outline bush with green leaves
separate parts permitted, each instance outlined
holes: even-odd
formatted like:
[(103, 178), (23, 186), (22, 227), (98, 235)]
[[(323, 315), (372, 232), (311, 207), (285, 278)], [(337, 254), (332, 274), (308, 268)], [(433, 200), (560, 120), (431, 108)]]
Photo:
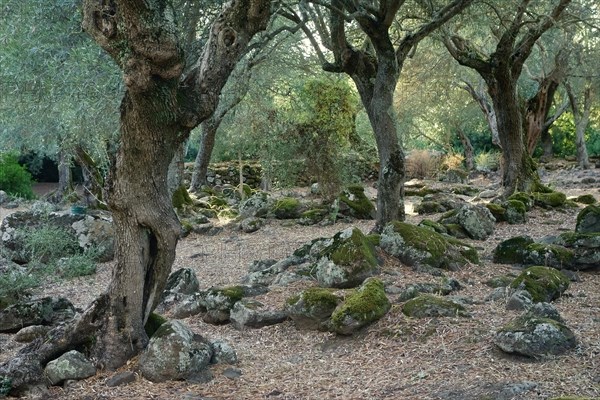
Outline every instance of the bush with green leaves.
[(481, 171), (495, 171), (499, 169), (501, 160), (501, 153), (494, 151), (484, 151), (486, 152), (481, 152), (475, 156), (475, 159), (474, 159), (476, 170)]
[(37, 270), (34, 265), (30, 267), (26, 267), (16, 270), (8, 270), (0, 274), (0, 310), (17, 301), (24, 293), (33, 288), (37, 287), (41, 284), (43, 271)]
[(9, 154), (0, 154), (0, 189), (11, 195), (28, 199), (31, 199), (35, 197), (32, 189), (32, 177), (25, 167), (19, 165), (17, 157), (13, 154), (7, 153)]
[(53, 264), (62, 258), (77, 255), (80, 251), (79, 245), (75, 236), (63, 228), (51, 225), (44, 225), (42, 226), (25, 230), (18, 233), (22, 236), (24, 244), (24, 251), (27, 258), (32, 261), (47, 264)]

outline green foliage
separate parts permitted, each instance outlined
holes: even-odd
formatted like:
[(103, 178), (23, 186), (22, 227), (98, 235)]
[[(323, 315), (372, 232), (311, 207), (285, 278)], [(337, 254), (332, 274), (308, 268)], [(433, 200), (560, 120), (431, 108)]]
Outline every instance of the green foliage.
[(16, 150), (55, 158), (60, 150), (70, 151), (76, 146), (82, 146), (103, 163), (107, 161), (106, 144), (118, 129), (118, 106), (122, 91), (120, 74), (110, 57), (81, 28), (81, 3), (76, 0), (32, 1), (6, 0), (2, 4), (2, 23), (0, 29), (2, 48), (0, 55), (0, 91), (0, 150)]
[(13, 303), (16, 301), (25, 293), (30, 289), (37, 287), (41, 284), (43, 271), (38, 270), (34, 267), (29, 267), (21, 270), (13, 270), (0, 274), (0, 310)]
[(0, 189), (14, 196), (22, 197), (28, 199), (34, 198), (34, 194), (32, 190), (32, 176), (24, 167), (18, 164), (17, 157), (13, 154), (0, 154)]
[(499, 169), (501, 157), (501, 153), (494, 151), (485, 151), (477, 154), (474, 159), (476, 169), (479, 171), (495, 171)]
[(89, 251), (82, 254), (76, 254), (60, 260), (57, 264), (58, 271), (61, 277), (68, 279), (82, 276), (93, 275), (96, 271), (96, 255), (94, 251)]
[[(566, 111), (552, 126), (550, 132), (553, 143), (553, 154), (559, 157), (576, 156), (576, 149), (575, 126), (572, 113)], [(588, 153), (591, 156), (600, 156), (600, 128), (596, 120), (595, 125), (593, 118), (585, 132), (584, 136)]]
[(27, 230), (21, 232), (24, 242), (24, 250), (28, 258), (34, 262), (39, 262), (47, 264), (54, 264), (61, 258), (76, 255), (79, 251), (79, 246), (77, 240), (74, 235), (62, 228), (50, 225), (43, 225), (43, 226)]

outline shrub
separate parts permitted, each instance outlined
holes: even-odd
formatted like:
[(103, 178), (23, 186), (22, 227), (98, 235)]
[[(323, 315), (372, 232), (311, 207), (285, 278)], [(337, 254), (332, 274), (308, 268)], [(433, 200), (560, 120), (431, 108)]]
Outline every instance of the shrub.
[(406, 156), (406, 173), (408, 178), (416, 178), (421, 179), (433, 177), (437, 169), (437, 167), (440, 159), (427, 150), (413, 150)]
[(0, 274), (0, 310), (13, 303), (18, 300), (21, 295), (31, 289), (39, 286), (41, 283), (44, 271), (32, 267), (25, 269), (8, 271), (4, 273)]
[(28, 199), (34, 198), (34, 194), (32, 190), (32, 176), (24, 167), (18, 164), (17, 157), (12, 154), (0, 154), (0, 189), (14, 196), (22, 197)]
[(77, 240), (74, 235), (62, 228), (55, 226), (46, 225), (30, 230), (26, 230), (21, 233), (24, 240), (24, 250), (29, 259), (36, 262), (42, 262), (46, 264), (52, 264), (62, 258), (74, 255), (79, 252), (79, 246)]
[(57, 264), (57, 268), (60, 276), (67, 279), (83, 276), (91, 275), (96, 272), (96, 263), (95, 261), (96, 257), (93, 251), (89, 251), (82, 254), (77, 254), (66, 258), (60, 259)]
[(442, 169), (447, 170), (459, 170), (463, 169), (464, 165), (465, 158), (462, 154), (456, 153), (450, 153), (445, 155), (442, 162)]
[(490, 151), (486, 152), (482, 152), (478, 154), (475, 158), (475, 162), (476, 170), (481, 171), (495, 171), (499, 169), (501, 161), (501, 153), (494, 151)]

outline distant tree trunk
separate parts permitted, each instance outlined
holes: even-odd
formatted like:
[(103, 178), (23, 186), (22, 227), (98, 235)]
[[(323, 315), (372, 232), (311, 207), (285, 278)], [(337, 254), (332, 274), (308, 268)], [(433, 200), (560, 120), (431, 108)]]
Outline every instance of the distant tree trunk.
[(104, 180), (102, 174), (93, 158), (81, 147), (77, 147), (75, 153), (75, 157), (79, 165), (81, 166), (84, 179), (83, 195), (84, 197), (85, 205), (91, 208), (106, 208), (107, 206), (104, 202), (103, 190)]
[(474, 167), (474, 151), (473, 147), (469, 138), (461, 127), (457, 127), (457, 133), (462, 144), (464, 149), (464, 154), (466, 167), (467, 171), (472, 171)]
[(58, 183), (58, 187), (51, 197), (51, 201), (58, 203), (62, 201), (70, 194), (74, 192), (72, 174), (71, 170), (72, 164), (72, 157), (68, 151), (62, 150), (59, 152), (58, 169), (58, 174), (59, 178)]
[(214, 117), (216, 116), (212, 116), (200, 125), (201, 129), (201, 137), (199, 149), (195, 159), (193, 171), (190, 186), (190, 191), (198, 191), (202, 186), (207, 184), (207, 174), (210, 161), (214, 147), (217, 130), (222, 120)]
[(532, 155), (544, 131), (548, 131), (551, 125), (560, 115), (561, 111), (557, 110), (558, 117), (554, 118), (548, 118), (554, 97), (559, 85), (565, 77), (566, 69), (568, 65), (568, 51), (562, 50), (557, 53), (555, 60), (555, 65), (552, 71), (538, 80), (539, 85), (535, 95), (528, 100), (524, 117), (526, 132), (527, 150), (530, 156)]
[(183, 184), (184, 175), (185, 171), (185, 142), (181, 142), (175, 152), (175, 154), (169, 165), (168, 169), (167, 182), (170, 195), (173, 194), (176, 189), (180, 188)]
[(497, 122), (496, 113), (492, 105), (490, 105), (485, 93), (481, 87), (477, 91), (474, 86), (468, 82), (464, 81), (465, 85), (461, 87), (466, 90), (477, 103), (486, 118), (491, 133), (492, 139), (492, 144), (501, 147), (498, 130), (498, 126)]
[(543, 129), (541, 135), (540, 142), (542, 149), (542, 154), (541, 159), (546, 161), (552, 159), (553, 155), (553, 140), (551, 135), (549, 129)]
[(576, 133), (576, 146), (577, 162), (582, 169), (589, 169), (590, 167), (589, 157), (587, 151), (585, 139), (585, 132), (590, 120), (592, 98), (591, 94), (591, 82), (587, 81), (584, 91), (583, 108), (581, 110), (582, 105), (578, 103), (573, 90), (570, 84), (566, 85), (570, 103), (574, 118)]

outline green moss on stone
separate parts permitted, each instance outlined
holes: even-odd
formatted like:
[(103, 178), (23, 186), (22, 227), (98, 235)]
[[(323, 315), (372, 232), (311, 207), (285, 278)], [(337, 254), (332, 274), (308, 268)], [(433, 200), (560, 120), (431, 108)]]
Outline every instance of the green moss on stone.
[[(416, 262), (423, 263), (436, 268), (454, 268), (458, 265), (463, 265), (469, 262), (478, 263), (479, 259), (477, 251), (471, 246), (457, 239), (443, 235), (425, 228), (398, 221), (393, 221), (390, 225), (394, 232), (400, 235), (404, 243), (401, 251), (405, 254), (401, 258), (406, 258), (402, 261), (409, 263)], [(389, 251), (394, 252), (394, 248), (390, 248)], [(413, 249), (407, 252), (408, 248)]]
[(551, 208), (559, 207), (564, 205), (566, 201), (566, 194), (559, 192), (541, 193), (537, 192), (533, 194), (535, 204), (542, 207)]
[(190, 205), (194, 203), (190, 196), (187, 190), (184, 186), (181, 186), (173, 192), (172, 199), (172, 204), (175, 209), (180, 210), (186, 205)]
[(364, 187), (360, 185), (350, 185), (339, 195), (339, 200), (347, 205), (351, 210), (351, 215), (357, 218), (364, 219), (372, 219), (375, 208), (372, 202), (367, 197), (364, 192)]
[(334, 329), (339, 328), (343, 325), (345, 318), (349, 316), (352, 320), (361, 321), (365, 324), (378, 320), (389, 311), (391, 305), (385, 293), (383, 281), (371, 277), (358, 289), (349, 295), (347, 297), (343, 304), (335, 310), (331, 317), (331, 322)]
[(517, 200), (521, 202), (525, 205), (526, 209), (526, 211), (528, 211), (532, 208), (533, 204), (533, 199), (531, 195), (523, 192), (516, 192), (508, 198), (509, 202), (511, 200)]
[(427, 294), (423, 294), (406, 302), (402, 308), (402, 312), (409, 317), (421, 318), (430, 317), (458, 316), (465, 317), (469, 315), (465, 308), (461, 305), (435, 295)]
[(244, 295), (244, 288), (236, 285), (237, 286), (231, 286), (220, 289), (219, 290), (223, 295), (229, 298), (231, 304), (233, 304), (238, 301), (242, 299)]
[(375, 247), (359, 229), (354, 228), (350, 237), (346, 240), (341, 240), (339, 234), (334, 235), (334, 243), (331, 247), (327, 249), (324, 255), (328, 255), (331, 260), (338, 265), (353, 265), (356, 261), (365, 262), (370, 267), (375, 267), (379, 264), (377, 260)]
[(515, 277), (514, 275), (500, 275), (502, 276), (497, 276), (493, 277), (486, 281), (485, 282), (486, 285), (492, 288), (507, 287), (514, 281)]
[[(600, 221), (600, 205), (587, 205), (577, 216), (576, 231), (582, 233), (589, 233), (593, 232), (590, 227), (584, 225), (583, 223), (586, 218), (592, 220), (594, 216), (597, 221)], [(589, 216), (589, 214), (593, 214), (593, 216)]]
[(446, 211), (446, 208), (440, 203), (436, 201), (422, 201), (415, 209), (415, 211), (419, 214), (431, 214), (438, 213)]
[(157, 332), (161, 325), (162, 325), (169, 320), (166, 318), (156, 313), (151, 313), (144, 327), (145, 331), (149, 338), (150, 337), (151, 337)]
[(495, 263), (510, 264), (519, 264), (524, 262), (524, 257), (527, 246), (535, 242), (528, 236), (518, 236), (506, 240), (498, 244), (494, 251), (493, 260)]
[(569, 278), (557, 269), (541, 266), (534, 266), (526, 269), (511, 283), (510, 287), (516, 289), (523, 289), (530, 293), (534, 302), (549, 302), (559, 297), (567, 290), (570, 284)]
[(595, 197), (593, 195), (589, 194), (585, 194), (579, 196), (574, 199), (575, 202), (588, 205), (595, 204), (597, 201)]
[(504, 221), (505, 217), (506, 209), (500, 205), (495, 203), (490, 203), (486, 204), (486, 208), (488, 208), (494, 217), (497, 221)]
[(419, 224), (418, 226), (426, 228), (438, 233), (443, 234), (447, 234), (447, 230), (445, 226), (440, 223), (427, 219), (423, 219)]
[(291, 197), (284, 197), (277, 200), (273, 205), (271, 209), (277, 219), (293, 219), (299, 217), (300, 202), (298, 199)]
[(335, 308), (338, 304), (340, 302), (340, 298), (333, 293), (332, 290), (325, 288), (318, 288), (310, 288), (306, 290), (302, 293), (301, 297), (304, 301), (307, 307), (311, 308), (316, 307), (321, 307), (328, 308), (330, 307)]

